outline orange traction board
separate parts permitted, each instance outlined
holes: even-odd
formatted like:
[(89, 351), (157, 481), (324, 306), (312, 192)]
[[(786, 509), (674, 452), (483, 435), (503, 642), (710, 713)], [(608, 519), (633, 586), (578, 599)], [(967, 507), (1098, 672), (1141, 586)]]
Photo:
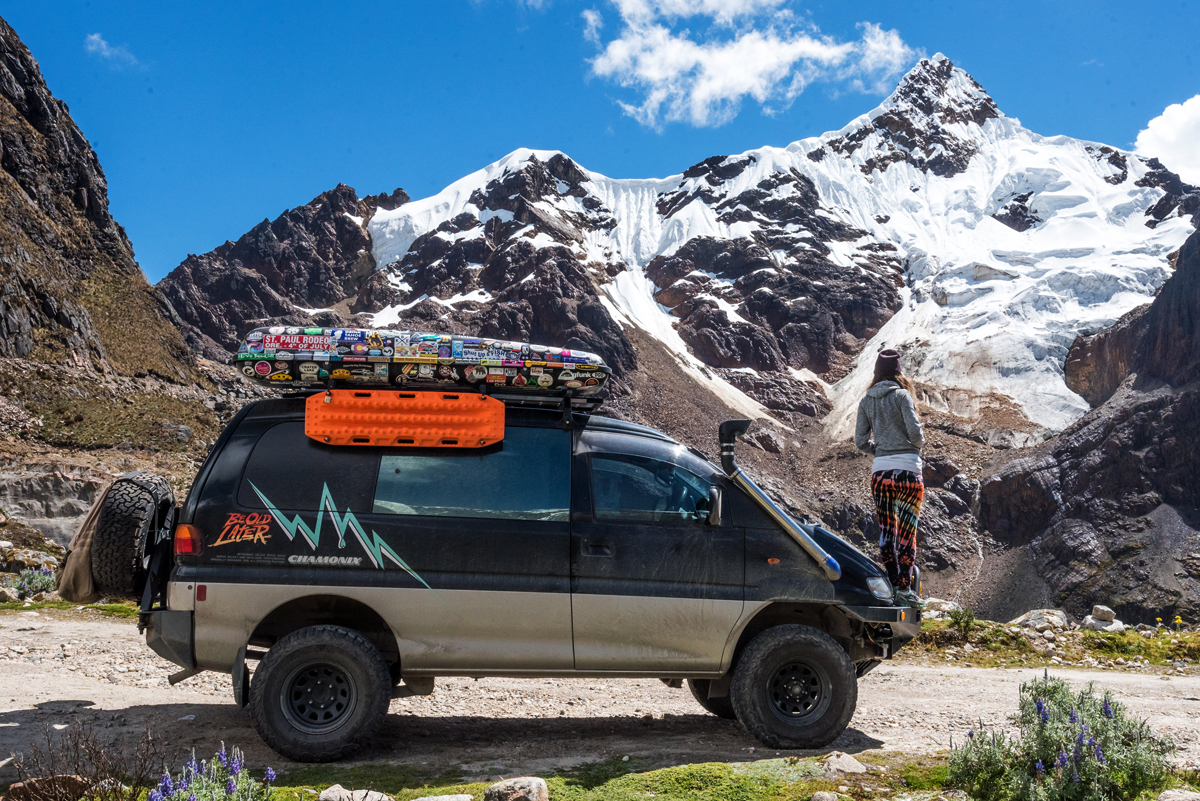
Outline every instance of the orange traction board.
[(335, 389), (310, 396), (306, 401), (305, 432), (308, 437), (325, 444), (338, 445), (479, 448), (503, 441), (506, 405), (500, 400), (474, 393), (402, 392), (391, 390), (367, 390)]

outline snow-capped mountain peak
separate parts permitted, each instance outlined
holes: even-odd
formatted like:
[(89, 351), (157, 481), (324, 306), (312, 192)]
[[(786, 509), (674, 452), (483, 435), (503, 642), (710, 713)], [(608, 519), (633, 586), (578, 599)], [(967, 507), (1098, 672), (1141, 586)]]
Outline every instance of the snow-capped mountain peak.
[(1002, 113), (976, 80), (940, 54), (919, 62), (880, 105), (837, 132), (729, 156), (714, 156), (664, 179), (615, 179), (587, 170), (559, 151), (518, 150), (424, 199), (377, 211), (366, 224), (377, 269), (348, 306), (380, 325), (438, 326), (527, 341), (541, 340), (599, 352), (620, 372), (639, 368), (629, 334), (634, 327), (659, 340), (688, 371), (745, 414), (825, 415), (830, 431), (843, 435), (879, 347), (899, 346), (930, 407), (967, 418), (1002, 417), (1011, 429), (1061, 429), (1088, 408), (1063, 382), (1063, 361), (1077, 333), (1100, 328), (1151, 297), (1168, 274), (1167, 256), (1182, 243), (1200, 206), (1200, 191), (1183, 184), (1161, 164), (1106, 145), (1033, 133)]

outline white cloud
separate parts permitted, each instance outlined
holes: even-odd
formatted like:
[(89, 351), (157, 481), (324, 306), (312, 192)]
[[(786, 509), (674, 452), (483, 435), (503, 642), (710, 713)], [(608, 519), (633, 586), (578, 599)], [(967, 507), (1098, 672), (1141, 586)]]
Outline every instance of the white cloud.
[[(846, 42), (825, 35), (785, 7), (787, 0), (612, 0), (623, 23), (618, 37), (602, 44), (598, 12), (584, 12), (585, 36), (602, 48), (591, 64), (593, 72), (641, 95), (639, 102), (618, 102), (625, 112), (645, 125), (660, 129), (665, 123), (679, 121), (698, 126), (721, 125), (736, 116), (746, 96), (759, 103), (767, 114), (788, 107), (812, 81), (842, 81), (858, 92), (885, 92), (893, 79), (918, 56), (894, 30), (885, 31), (877, 24), (861, 23), (862, 39)], [(682, 23), (699, 23), (700, 35)]]
[(85, 37), (85, 49), (87, 53), (95, 55), (116, 67), (135, 67), (140, 65), (138, 59), (124, 46), (111, 46), (100, 33), (93, 33)]
[(1187, 183), (1200, 185), (1200, 94), (1182, 103), (1169, 105), (1161, 115), (1149, 121), (1146, 128), (1139, 133), (1136, 140), (1135, 151), (1140, 155), (1159, 158), (1167, 168), (1177, 173)]
[(596, 9), (588, 9), (583, 11), (581, 15), (585, 23), (584, 34), (585, 39), (598, 45), (600, 44), (600, 32), (603, 26), (603, 20), (601, 15)]

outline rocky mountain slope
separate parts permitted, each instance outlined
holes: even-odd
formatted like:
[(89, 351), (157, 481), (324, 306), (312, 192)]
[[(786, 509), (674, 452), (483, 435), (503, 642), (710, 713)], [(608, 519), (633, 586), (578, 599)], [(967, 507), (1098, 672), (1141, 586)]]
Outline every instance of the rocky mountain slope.
[(983, 481), (980, 497), (980, 521), (999, 541), (1026, 547), (1041, 576), (1055, 591), (1058, 601), (1080, 614), (1096, 601), (1109, 604), (1128, 619), (1145, 622), (1146, 609), (1160, 610), (1161, 618), (1179, 614), (1190, 621), (1200, 612), (1200, 424), (1200, 235), (1193, 234), (1179, 252), (1173, 273), (1151, 305), (1133, 311), (1112, 328), (1076, 341), (1067, 363), (1067, 381), (1100, 404), (1055, 439), (993, 470)]
[(365, 224), (377, 209), (393, 210), (409, 200), (403, 190), (359, 199), (351, 187), (340, 185), (304, 205), (284, 212), (273, 221), (265, 220), (234, 242), (229, 241), (203, 256), (190, 255), (158, 285), (178, 314), (188, 343), (210, 358), (223, 359), (229, 350), (234, 352), (247, 330), (268, 321), (297, 325), (307, 323), (342, 325), (352, 316), (359, 293), (376, 268)]
[(141, 467), (174, 475), (192, 472), (219, 428), (220, 368), (198, 361), (177, 326), (181, 322), (161, 292), (147, 282), (134, 257), (130, 241), (109, 210), (106, 178), (96, 155), (64, 104), (51, 94), (32, 55), (7, 23), (0, 19), (0, 355), (6, 363), (0, 381), (0, 538), (21, 547), (41, 547), (59, 554), (34, 529), (65, 545), (100, 484), (123, 472)]
[(68, 367), (73, 374), (156, 375), (176, 383), (195, 379), (194, 360), (173, 322), (173, 313), (160, 292), (150, 286), (139, 268), (125, 232), (109, 213), (106, 180), (98, 159), (70, 115), (66, 104), (52, 96), (32, 55), (7, 23), (0, 19), (0, 221), (0, 356)]

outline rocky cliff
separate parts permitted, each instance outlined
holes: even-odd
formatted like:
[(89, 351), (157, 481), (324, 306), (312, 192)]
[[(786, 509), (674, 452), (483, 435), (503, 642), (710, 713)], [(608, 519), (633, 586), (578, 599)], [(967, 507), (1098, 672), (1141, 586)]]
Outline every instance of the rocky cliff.
[(376, 266), (365, 224), (377, 209), (395, 209), (409, 200), (401, 188), (390, 194), (358, 198), (353, 188), (341, 184), (304, 205), (286, 211), (274, 220), (265, 220), (234, 242), (230, 241), (203, 255), (190, 255), (158, 285), (181, 318), (181, 326), (190, 344), (211, 359), (223, 360), (236, 349), (247, 329), (273, 321), (294, 325), (345, 325), (363, 287), (372, 276)]
[(1200, 398), (1200, 234), (1193, 234), (1179, 251), (1173, 274), (1150, 305), (1133, 313), (1112, 328), (1082, 340), (1074, 347), (1068, 376), (1078, 382), (1088, 375), (1093, 396), (1102, 403), (1055, 439), (992, 471), (983, 481), (980, 497), (980, 522), (1000, 541), (1028, 548), (1039, 573), (1071, 611), (1082, 613), (1093, 603), (1106, 603), (1134, 622), (1180, 614), (1189, 621), (1200, 612)]
[(150, 286), (139, 268), (125, 232), (109, 213), (106, 178), (95, 154), (69, 114), (66, 104), (52, 96), (32, 55), (7, 23), (0, 19), (0, 355), (40, 363), (69, 366), (73, 374), (156, 375), (175, 382), (194, 380), (194, 360), (173, 322), (174, 314), (160, 292)]

